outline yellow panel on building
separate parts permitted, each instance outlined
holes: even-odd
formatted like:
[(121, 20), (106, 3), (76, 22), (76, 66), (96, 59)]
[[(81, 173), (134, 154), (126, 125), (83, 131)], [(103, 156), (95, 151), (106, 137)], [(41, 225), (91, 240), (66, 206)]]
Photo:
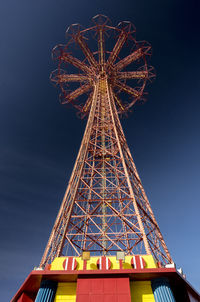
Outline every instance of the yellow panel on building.
[[(144, 260), (145, 260), (146, 264), (145, 268), (156, 268), (157, 266), (155, 261), (152, 255), (141, 255)], [(123, 269), (132, 269), (131, 262), (131, 260), (133, 256), (125, 256), (125, 262), (123, 264)]]
[[(152, 255), (141, 255), (145, 261), (146, 263), (146, 267), (144, 268), (156, 268), (157, 266), (155, 261)], [(90, 260), (87, 261), (87, 270), (97, 270), (97, 259), (98, 261), (99, 257), (91, 257)], [(120, 261), (116, 260), (116, 256), (109, 256), (108, 258), (110, 259), (111, 263), (111, 269), (119, 269), (120, 267), (119, 262)], [(132, 269), (131, 262), (131, 260), (133, 256), (125, 256), (125, 260), (122, 265), (123, 267), (123, 269)]]
[(130, 282), (131, 296), (131, 302), (155, 302), (155, 301), (151, 286), (151, 282), (149, 281), (132, 281)]
[[(56, 258), (55, 258), (51, 265), (51, 266), (50, 270), (64, 270), (63, 265), (64, 260), (68, 257), (58, 257)], [(144, 268), (156, 268), (157, 266), (155, 261), (152, 255), (141, 255), (145, 261), (146, 263), (146, 267)], [(90, 257), (90, 258), (87, 262), (87, 270), (97, 270), (97, 259), (98, 261), (99, 257)], [(116, 256), (109, 256), (108, 258), (110, 259), (111, 263), (111, 269), (119, 269), (120, 267), (119, 262), (120, 261), (116, 260)], [(133, 256), (125, 256), (125, 260), (122, 265), (123, 267), (123, 269), (132, 269), (131, 262), (131, 260)], [(77, 266), (76, 270), (83, 270), (83, 261), (81, 257), (73, 257), (75, 258), (77, 262)]]
[[(95, 270), (99, 269), (97, 267), (97, 260), (101, 257), (99, 256), (97, 257), (91, 257), (90, 260), (87, 261), (87, 270)], [(114, 256), (110, 256), (108, 257), (111, 262), (111, 269), (117, 269), (121, 268), (119, 266), (119, 261), (115, 259), (117, 258)]]
[(157, 268), (157, 264), (154, 259), (152, 255), (141, 255), (143, 259), (144, 259), (146, 263), (146, 267), (144, 268)]
[(75, 282), (59, 282), (58, 285), (55, 297), (54, 302), (75, 302), (76, 300), (76, 291), (77, 283)]
[(112, 256), (114, 257), (107, 257), (110, 259), (111, 263), (111, 269), (119, 269), (120, 268), (119, 261), (115, 258), (117, 257)]
[(132, 269), (131, 262), (131, 260), (133, 256), (125, 256), (125, 260), (122, 265), (123, 269)]
[[(64, 260), (68, 257), (58, 257), (54, 259), (51, 265), (50, 271), (51, 270), (64, 270), (63, 265)], [(73, 257), (76, 259), (77, 263), (77, 268), (75, 269), (79, 270), (83, 270), (83, 259), (82, 261), (81, 257)]]
[(98, 269), (97, 266), (97, 260), (100, 258), (98, 257), (91, 257), (87, 262), (87, 270), (97, 270)]

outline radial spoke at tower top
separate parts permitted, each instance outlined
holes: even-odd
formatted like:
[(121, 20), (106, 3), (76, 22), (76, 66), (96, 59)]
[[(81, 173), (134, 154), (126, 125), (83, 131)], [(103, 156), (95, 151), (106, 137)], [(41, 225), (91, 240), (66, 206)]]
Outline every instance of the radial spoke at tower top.
[(78, 59), (70, 55), (71, 54), (64, 53), (60, 58), (60, 62), (65, 61), (63, 62), (67, 62), (73, 65), (77, 68), (81, 70), (87, 74), (89, 74), (91, 71), (89, 67), (84, 63), (82, 62)]
[(84, 41), (83, 36), (79, 35), (78, 34), (77, 41), (79, 45), (86, 57), (91, 66), (96, 69), (97, 65), (97, 63), (95, 59), (86, 42)]
[(148, 77), (148, 71), (144, 70), (145, 71), (139, 71), (123, 72), (118, 72), (117, 77), (120, 79), (143, 79)]
[(128, 35), (126, 32), (122, 31), (120, 34), (118, 39), (109, 57), (107, 62), (108, 68), (108, 70), (110, 66), (112, 66), (116, 59), (117, 59), (118, 55), (122, 48), (124, 44), (127, 39)]
[(100, 71), (103, 72), (104, 70), (105, 58), (104, 43), (103, 29), (101, 26), (98, 30), (98, 51), (99, 57)]

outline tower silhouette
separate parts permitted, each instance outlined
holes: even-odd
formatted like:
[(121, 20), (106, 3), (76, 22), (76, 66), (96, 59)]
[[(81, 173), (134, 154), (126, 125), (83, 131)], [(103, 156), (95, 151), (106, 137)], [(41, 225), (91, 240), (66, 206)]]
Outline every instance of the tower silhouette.
[(147, 301), (152, 302), (199, 301), (199, 295), (186, 281), (182, 272), (178, 273), (166, 245), (145, 192), (126, 141), (120, 121), (119, 116), (128, 113), (134, 104), (143, 100), (145, 86), (154, 76), (153, 68), (146, 63), (151, 53), (151, 47), (146, 41), (138, 42), (135, 37), (135, 27), (129, 22), (121, 22), (115, 28), (107, 17), (99, 15), (92, 19), (93, 23), (90, 28), (84, 29), (78, 24), (71, 25), (67, 31), (67, 44), (56, 46), (53, 50), (53, 58), (58, 64), (58, 68), (51, 75), (51, 81), (61, 89), (60, 99), (62, 104), (72, 104), (78, 111), (79, 116), (83, 118), (87, 117), (87, 122), (80, 148), (64, 197), (46, 247), (39, 267), (34, 269), (13, 299), (13, 302), (65, 302), (69, 301), (88, 302), (131, 302)]
[[(153, 254), (156, 260), (166, 263), (172, 262), (171, 258), (147, 198), (135, 166), (122, 129), (118, 115), (127, 112), (137, 102), (141, 99), (147, 81), (153, 77), (153, 69), (147, 65), (147, 57), (150, 53), (151, 47), (145, 42), (137, 42), (134, 36), (135, 30), (130, 22), (121, 22), (118, 27), (111, 27), (108, 18), (101, 16), (93, 18), (94, 26), (81, 30), (80, 26), (76, 24), (71, 26), (67, 31), (68, 41), (67, 45), (59, 45), (53, 51), (53, 57), (58, 63), (58, 69), (52, 73), (51, 80), (60, 86), (62, 92), (61, 99), (62, 104), (72, 103), (79, 111), (82, 117), (89, 114), (85, 132), (70, 180), (58, 215), (41, 262), (42, 267), (60, 255), (80, 256), (84, 250), (91, 251), (92, 255), (111, 255), (117, 251), (123, 251), (127, 254)], [(86, 58), (82, 61), (71, 55), (70, 49), (73, 44), (78, 45)], [(87, 44), (88, 36), (92, 33), (97, 41), (97, 50), (91, 51)], [(111, 51), (106, 51), (107, 32), (110, 40), (111, 36), (116, 37), (116, 42)], [(120, 59), (120, 52), (123, 47), (127, 47), (126, 43), (130, 43), (128, 51), (133, 50), (124, 58)], [(70, 69), (69, 64), (76, 68), (76, 73), (71, 74), (66, 70)], [(69, 92), (71, 82), (78, 83), (78, 87)], [(129, 94), (125, 102), (122, 93)], [(86, 102), (82, 96), (87, 93)], [(130, 81), (131, 87), (126, 83)]]

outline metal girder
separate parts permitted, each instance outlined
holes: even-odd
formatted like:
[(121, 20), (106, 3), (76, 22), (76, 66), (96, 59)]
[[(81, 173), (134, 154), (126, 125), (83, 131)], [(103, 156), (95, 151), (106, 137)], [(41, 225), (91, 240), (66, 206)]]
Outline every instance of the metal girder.
[(82, 111), (85, 112), (87, 112), (89, 109), (89, 107), (91, 104), (93, 96), (93, 91), (89, 96), (86, 102), (83, 107)]
[[(56, 256), (67, 255), (81, 255), (85, 249), (96, 255), (108, 255), (119, 249), (127, 254), (135, 254), (139, 251), (143, 254), (152, 254), (156, 260), (164, 263), (173, 262), (170, 255), (146, 195), (138, 174), (125, 138), (118, 114), (126, 112), (142, 95), (147, 79), (152, 77), (151, 68), (148, 67), (145, 56), (149, 52), (150, 46), (140, 45), (132, 38), (136, 50), (126, 57), (115, 63), (123, 46), (127, 39), (131, 40), (130, 28), (125, 32), (123, 23), (122, 29), (107, 25), (107, 21), (99, 24), (95, 18), (95, 26), (81, 31), (80, 26), (73, 28), (70, 43), (78, 43), (88, 62), (82, 61), (67, 52), (68, 46), (60, 48), (56, 57), (59, 61), (59, 69), (52, 73), (51, 80), (60, 85), (64, 99), (62, 103), (72, 103), (84, 116), (89, 113), (87, 124), (80, 148), (70, 180), (41, 262), (42, 267), (51, 262)], [(105, 49), (105, 35), (113, 31), (119, 36), (109, 56)], [(84, 39), (90, 31), (98, 39), (98, 47), (97, 51), (92, 52)], [(82, 71), (70, 75), (64, 70), (67, 62)], [(136, 70), (130, 71), (122, 70), (140, 58), (141, 66)], [(68, 89), (70, 82), (80, 83), (80, 87), (69, 93)], [(138, 88), (127, 85), (126, 80), (137, 80)], [(79, 96), (91, 91), (85, 103), (79, 100)], [(120, 97), (124, 92), (133, 97), (125, 102)], [(94, 59), (97, 54), (98, 62)]]
[(118, 55), (127, 39), (128, 35), (128, 33), (124, 31), (123, 30), (120, 34), (118, 39), (109, 57), (107, 61), (107, 67), (108, 69), (112, 66), (116, 59), (117, 59)]
[(81, 70), (87, 74), (90, 74), (91, 70), (90, 70), (89, 66), (88, 66), (83, 62), (67, 53), (63, 54), (60, 58), (61, 61), (67, 62), (73, 65), (77, 68)]
[(60, 82), (64, 83), (69, 82), (83, 82), (88, 81), (88, 77), (84, 75), (72, 74), (60, 74), (62, 75), (57, 75), (57, 81), (55, 80), (56, 82)]
[(97, 65), (97, 62), (94, 57), (92, 52), (90, 50), (87, 44), (84, 40), (82, 36), (80, 35), (77, 36), (77, 41), (81, 49), (85, 55), (90, 65), (96, 69)]
[(138, 71), (124, 72), (120, 72), (117, 74), (117, 78), (122, 79), (144, 79), (148, 78), (148, 71), (144, 70), (145, 71)]
[(62, 104), (66, 104), (76, 99), (81, 95), (84, 93), (85, 93), (91, 89), (91, 85), (90, 84), (87, 84), (83, 85), (78, 88), (72, 92), (64, 96), (64, 101), (63, 99)]
[(134, 96), (135, 97), (139, 97), (140, 93), (140, 92), (135, 89), (133, 89), (133, 88), (129, 86), (124, 83), (122, 83), (118, 81), (119, 82), (115, 83), (115, 86), (121, 90), (129, 94), (130, 95)]
[(96, 253), (110, 254), (113, 250), (120, 250), (134, 254), (135, 248), (139, 247), (143, 252), (148, 254), (153, 253), (158, 261), (161, 256), (162, 261), (171, 260), (163, 244), (163, 239), (148, 203), (147, 206), (143, 207), (145, 198), (143, 191), (134, 189), (138, 184), (138, 177), (136, 178), (137, 182), (133, 182), (133, 171), (135, 174), (135, 167), (131, 157), (128, 158), (130, 163), (127, 165), (127, 156), (129, 156), (128, 147), (119, 122), (112, 90), (108, 83), (106, 77), (99, 79), (95, 85), (95, 93), (92, 98), (92, 105), (88, 122), (74, 170), (59, 214), (57, 220), (53, 229), (51, 238), (41, 264), (42, 266), (56, 255), (58, 256), (63, 254), (63, 250), (66, 245), (65, 240), (69, 241), (70, 253), (76, 255), (80, 255), (84, 249), (90, 250)]
[(137, 60), (142, 57), (144, 53), (143, 52), (142, 48), (140, 48), (138, 49), (126, 57), (121, 60), (117, 63), (115, 64), (114, 68), (117, 70), (121, 70), (133, 62)]

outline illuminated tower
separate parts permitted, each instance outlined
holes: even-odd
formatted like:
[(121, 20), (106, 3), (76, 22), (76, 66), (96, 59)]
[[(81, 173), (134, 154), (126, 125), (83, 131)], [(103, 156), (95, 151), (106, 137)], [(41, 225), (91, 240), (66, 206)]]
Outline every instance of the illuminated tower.
[[(129, 22), (122, 22), (114, 28), (107, 17), (98, 15), (94, 17), (92, 26), (86, 29), (77, 24), (70, 26), (67, 31), (67, 44), (56, 46), (53, 50), (53, 58), (58, 64), (58, 68), (51, 75), (51, 81), (61, 88), (60, 100), (62, 104), (71, 104), (76, 107), (81, 118), (87, 117), (87, 124), (80, 148), (68, 186), (39, 267), (33, 274), (44, 281), (37, 295), (36, 301), (58, 301), (64, 290), (67, 302), (71, 294), (79, 302), (87, 301), (140, 301), (139, 297), (141, 282), (149, 291), (149, 301), (175, 301), (171, 288), (170, 282), (166, 279), (167, 275), (177, 272), (146, 195), (134, 163), (119, 119), (119, 115), (126, 114), (136, 102), (142, 101), (146, 83), (154, 77), (153, 68), (148, 66), (147, 60), (151, 53), (151, 48), (148, 43), (135, 41), (135, 27)], [(156, 290), (158, 295), (169, 296), (169, 300), (156, 300)], [(115, 293), (105, 291), (107, 284), (110, 290), (115, 287)], [(103, 284), (99, 295), (99, 284)], [(113, 278), (109, 277), (111, 273), (115, 274)], [(136, 273), (143, 274), (136, 278)], [(49, 300), (43, 298), (49, 295)], [(92, 290), (91, 285), (98, 291)], [(104, 275), (97, 275), (103, 271)], [(133, 275), (132, 279), (127, 274)]]

